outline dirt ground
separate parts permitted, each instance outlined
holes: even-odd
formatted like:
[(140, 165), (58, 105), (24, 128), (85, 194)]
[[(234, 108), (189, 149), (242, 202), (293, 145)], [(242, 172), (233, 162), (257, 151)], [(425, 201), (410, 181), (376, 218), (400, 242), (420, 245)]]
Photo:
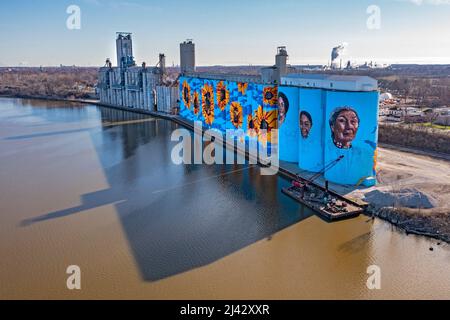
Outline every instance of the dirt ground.
[(378, 185), (370, 188), (351, 190), (346, 191), (349, 196), (358, 198), (366, 201), (378, 208), (389, 206), (423, 209), (446, 209), (450, 215), (450, 160), (443, 159), (432, 157), (422, 154), (402, 151), (389, 148), (379, 148), (378, 168)]
[(369, 212), (394, 224), (408, 232), (432, 237), (450, 242), (450, 157), (439, 155), (431, 156), (419, 151), (404, 149), (400, 150), (389, 147), (379, 148), (378, 168), (378, 185), (370, 188), (356, 188), (334, 185), (333, 189), (352, 198), (359, 199), (369, 203)]

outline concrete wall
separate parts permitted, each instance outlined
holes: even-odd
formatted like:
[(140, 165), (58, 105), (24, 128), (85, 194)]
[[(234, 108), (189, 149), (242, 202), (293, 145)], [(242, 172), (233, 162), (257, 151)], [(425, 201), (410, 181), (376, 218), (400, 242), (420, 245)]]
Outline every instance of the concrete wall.
[(179, 92), (178, 87), (156, 86), (157, 106), (157, 111), (168, 113), (171, 113), (173, 108), (177, 107), (178, 103), (179, 96), (178, 94)]
[(156, 86), (160, 84), (160, 75), (150, 68), (131, 67), (126, 69), (122, 68), (101, 68), (99, 72), (99, 94), (101, 103), (125, 107), (147, 110), (154, 110), (154, 106), (156, 102), (155, 91), (156, 93)]

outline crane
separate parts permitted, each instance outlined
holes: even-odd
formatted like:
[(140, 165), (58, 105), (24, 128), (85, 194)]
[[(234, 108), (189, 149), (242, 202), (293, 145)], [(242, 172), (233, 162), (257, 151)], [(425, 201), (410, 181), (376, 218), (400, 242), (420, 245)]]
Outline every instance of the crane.
[[(340, 162), (344, 157), (344, 155), (341, 155), (341, 156), (325, 165), (322, 170), (312, 176), (308, 179), (302, 179), (298, 173), (296, 175), (296, 179), (292, 181), (292, 185), (297, 188), (303, 189), (316, 180), (323, 174), (332, 168)], [(326, 188), (328, 191), (328, 181), (326, 181)]]

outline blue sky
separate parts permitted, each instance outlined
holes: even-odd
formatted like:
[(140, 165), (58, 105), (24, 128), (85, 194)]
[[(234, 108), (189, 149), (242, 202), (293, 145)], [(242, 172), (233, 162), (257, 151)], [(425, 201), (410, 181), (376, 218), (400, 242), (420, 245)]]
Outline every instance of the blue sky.
[[(86, 65), (95, 66), (102, 65), (107, 56), (115, 60), (115, 31), (133, 31), (134, 43), (134, 54), (138, 62), (146, 61), (148, 65), (156, 64), (158, 53), (166, 53), (168, 65), (179, 63), (179, 42), (191, 37), (196, 44), (198, 65), (273, 64), (277, 45), (286, 45), (290, 56), (290, 64), (305, 64), (328, 63), (332, 47), (344, 42), (349, 43), (344, 58), (359, 62), (374, 61), (390, 63), (450, 63), (450, 0), (316, 0), (312, 1), (296, 0), (225, 0), (221, 1), (205, 0), (48, 0), (0, 1), (0, 65)], [(74, 4), (81, 8), (81, 30), (70, 30), (66, 28), (67, 7)], [(378, 5), (381, 11), (381, 29), (369, 30), (365, 24), (369, 16), (366, 11), (369, 5)]]

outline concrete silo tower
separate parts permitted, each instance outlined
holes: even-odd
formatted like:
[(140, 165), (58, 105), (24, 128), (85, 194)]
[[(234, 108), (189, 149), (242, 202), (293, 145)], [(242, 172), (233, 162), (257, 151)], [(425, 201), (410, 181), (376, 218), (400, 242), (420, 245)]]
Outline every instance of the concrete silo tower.
[(162, 74), (165, 74), (166, 72), (166, 58), (165, 54), (159, 54), (159, 62), (158, 64), (160, 68)]
[(136, 65), (133, 56), (132, 41), (131, 33), (123, 32), (117, 32), (116, 44), (117, 58), (117, 63), (118, 67), (124, 68)]
[(287, 64), (288, 54), (285, 46), (281, 46), (277, 48), (276, 62), (275, 64), (277, 72), (277, 79), (278, 83), (280, 83), (281, 77), (285, 76), (287, 73)]
[(181, 73), (191, 72), (195, 72), (195, 45), (191, 39), (189, 39), (180, 44), (180, 63)]

